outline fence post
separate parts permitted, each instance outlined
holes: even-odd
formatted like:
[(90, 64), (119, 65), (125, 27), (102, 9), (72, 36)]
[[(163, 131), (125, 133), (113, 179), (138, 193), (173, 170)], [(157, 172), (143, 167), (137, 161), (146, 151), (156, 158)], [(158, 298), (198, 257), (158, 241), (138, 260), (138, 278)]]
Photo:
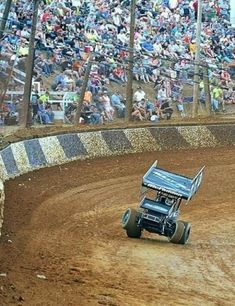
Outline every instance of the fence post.
[(32, 78), (34, 62), (35, 48), (34, 43), (35, 45), (35, 38), (37, 22), (38, 14), (39, 0), (34, 0), (34, 4), (33, 19), (29, 44), (29, 52), (26, 61), (26, 74), (23, 99), (20, 106), (19, 123), (21, 127), (28, 127), (32, 124), (31, 103), (30, 99), (31, 99)]
[(10, 10), (11, 6), (12, 0), (7, 0), (3, 14), (2, 19), (0, 26), (0, 39), (2, 38), (5, 30), (6, 24)]
[(74, 120), (74, 124), (77, 125), (79, 124), (79, 120), (81, 115), (82, 105), (83, 105), (84, 97), (86, 91), (87, 85), (88, 82), (91, 69), (92, 66), (93, 54), (90, 54), (90, 55), (87, 66), (85, 73), (81, 90), (78, 101), (77, 109)]
[(130, 121), (132, 109), (133, 99), (133, 87), (132, 89), (133, 81), (133, 69), (134, 49), (134, 43), (135, 23), (135, 16), (136, 0), (131, 0), (131, 13), (130, 30), (129, 49), (129, 54), (128, 73), (127, 75), (128, 77), (126, 89), (126, 104), (125, 117), (125, 121), (128, 122)]
[(206, 110), (208, 115), (211, 115), (211, 98), (210, 87), (210, 83), (208, 73), (208, 65), (204, 64), (207, 65), (203, 67), (203, 79), (205, 94), (205, 100)]
[(193, 100), (192, 117), (194, 118), (198, 115), (199, 95), (199, 71), (200, 51), (201, 36), (202, 16), (202, 0), (198, 0), (198, 7), (197, 20), (196, 39), (196, 51), (195, 58), (194, 77), (194, 81), (193, 96)]

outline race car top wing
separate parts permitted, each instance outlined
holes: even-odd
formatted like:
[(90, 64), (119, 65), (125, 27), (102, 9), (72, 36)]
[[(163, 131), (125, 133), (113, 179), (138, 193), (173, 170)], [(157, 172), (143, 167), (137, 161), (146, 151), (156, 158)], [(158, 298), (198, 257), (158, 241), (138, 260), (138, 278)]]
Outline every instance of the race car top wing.
[(182, 198), (188, 200), (190, 200), (197, 191), (198, 190), (202, 180), (204, 167), (200, 169), (196, 176), (192, 179), (188, 177), (173, 173), (169, 171), (157, 167), (157, 161), (156, 160), (143, 177), (142, 186), (150, 188), (168, 193)]

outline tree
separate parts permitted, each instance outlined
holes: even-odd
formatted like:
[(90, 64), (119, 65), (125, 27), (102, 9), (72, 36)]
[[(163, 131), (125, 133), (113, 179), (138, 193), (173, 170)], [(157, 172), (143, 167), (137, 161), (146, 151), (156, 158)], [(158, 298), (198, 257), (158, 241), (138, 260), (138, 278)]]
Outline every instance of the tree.
[(129, 122), (130, 120), (132, 108), (133, 100), (133, 69), (134, 49), (134, 43), (135, 23), (135, 16), (136, 0), (131, 0), (131, 13), (130, 30), (129, 49), (129, 55), (128, 72), (127, 76), (128, 76), (126, 91), (126, 107), (125, 118), (126, 122)]
[(4, 11), (0, 26), (0, 39), (2, 38), (5, 30), (6, 24), (9, 14), (11, 6), (12, 0), (7, 0)]
[(200, 51), (201, 35), (202, 15), (202, 0), (198, 0), (198, 4), (197, 21), (196, 40), (196, 50), (195, 59), (194, 78), (193, 98), (193, 104), (192, 117), (195, 118), (198, 114), (199, 94), (199, 85), (200, 77), (199, 79)]
[(78, 101), (77, 106), (77, 110), (75, 115), (74, 124), (77, 125), (79, 124), (79, 122), (81, 114), (82, 107), (86, 90), (89, 78), (90, 73), (92, 66), (93, 54), (91, 53), (89, 58), (85, 73), (81, 90)]
[(24, 88), (24, 93), (22, 102), (20, 106), (19, 115), (19, 123), (21, 127), (27, 127), (31, 126), (32, 122), (31, 103), (30, 98), (31, 100), (32, 78), (33, 70), (34, 66), (35, 46), (35, 38), (38, 15), (39, 1), (40, 0), (34, 0), (33, 11), (33, 19), (30, 37), (29, 44), (29, 52), (26, 61), (27, 61), (26, 70), (26, 76)]

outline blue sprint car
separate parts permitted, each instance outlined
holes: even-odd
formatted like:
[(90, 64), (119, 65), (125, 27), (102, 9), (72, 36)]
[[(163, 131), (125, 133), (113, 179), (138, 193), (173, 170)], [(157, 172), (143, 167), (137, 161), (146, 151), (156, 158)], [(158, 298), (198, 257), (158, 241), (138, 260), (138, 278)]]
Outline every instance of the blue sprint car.
[(185, 221), (177, 220), (180, 213), (180, 207), (182, 200), (186, 200), (187, 204), (189, 201), (198, 190), (202, 181), (205, 167), (201, 168), (194, 178), (191, 178), (170, 172), (157, 167), (157, 162), (156, 160), (143, 177), (141, 191), (141, 201), (137, 210), (129, 208), (125, 211), (122, 217), (121, 222), (123, 229), (125, 229), (128, 237), (133, 238), (140, 238), (143, 230), (161, 235), (166, 236), (170, 242), (180, 244), (187, 244), (189, 237), (191, 228), (191, 224)]

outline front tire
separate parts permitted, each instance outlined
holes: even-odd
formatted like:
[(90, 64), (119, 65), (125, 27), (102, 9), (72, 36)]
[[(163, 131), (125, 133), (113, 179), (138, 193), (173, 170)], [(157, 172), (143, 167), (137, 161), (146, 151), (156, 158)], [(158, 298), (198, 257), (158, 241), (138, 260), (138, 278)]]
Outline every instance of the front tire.
[(123, 229), (125, 229), (128, 237), (133, 238), (140, 238), (141, 234), (141, 227), (140, 229), (137, 225), (137, 221), (139, 213), (135, 209), (129, 208), (123, 214), (121, 222)]
[(169, 239), (170, 242), (173, 243), (178, 244), (182, 238), (184, 233), (185, 226), (183, 222), (181, 221), (177, 221), (175, 225), (176, 225), (175, 230), (173, 234)]
[(179, 221), (182, 222), (184, 225), (184, 232), (179, 242), (177, 243), (182, 244), (187, 244), (189, 239), (191, 228), (191, 224), (187, 222), (183, 221)]

